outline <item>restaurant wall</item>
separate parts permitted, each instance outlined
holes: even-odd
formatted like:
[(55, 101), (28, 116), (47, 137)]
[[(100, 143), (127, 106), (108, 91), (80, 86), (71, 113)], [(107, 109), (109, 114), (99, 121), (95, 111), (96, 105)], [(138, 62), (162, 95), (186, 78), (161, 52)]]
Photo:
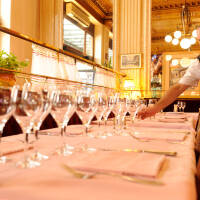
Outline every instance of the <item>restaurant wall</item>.
[[(63, 16), (63, 1), (61, 0), (11, 0), (11, 24), (10, 28), (16, 31), (29, 36), (34, 39), (39, 40), (43, 42), (59, 48), (62, 48)], [(23, 70), (27, 72), (32, 72), (31, 66), (32, 60), (32, 44), (30, 43), (14, 37), (11, 37), (10, 46), (10, 51), (14, 53), (20, 60), (28, 59), (30, 64)]]
[[(39, 25), (40, 23), (39, 6), (40, 8), (39, 0), (11, 0), (11, 24), (10, 28), (13, 30), (29, 36), (35, 39), (40, 39)], [(32, 44), (30, 43), (14, 37), (11, 37), (10, 42), (10, 51), (16, 55), (19, 60), (23, 60), (28, 59), (30, 64), (28, 64), (30, 65), (23, 70), (30, 73), (31, 71), (32, 49)]]

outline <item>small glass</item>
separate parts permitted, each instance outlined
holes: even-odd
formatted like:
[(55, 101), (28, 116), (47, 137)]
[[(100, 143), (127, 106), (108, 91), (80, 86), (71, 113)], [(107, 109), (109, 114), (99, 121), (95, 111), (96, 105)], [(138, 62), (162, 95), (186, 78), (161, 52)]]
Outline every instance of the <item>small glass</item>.
[(88, 133), (88, 129), (91, 122), (94, 116), (97, 109), (97, 105), (94, 94), (93, 93), (91, 89), (91, 88), (86, 87), (79, 90), (77, 90), (76, 99), (76, 111), (82, 122), (85, 128), (84, 135), (88, 136), (87, 135)]
[[(18, 90), (18, 87), (14, 86), (15, 87), (6, 87), (0, 86), (0, 143), (3, 141), (1, 141), (2, 139), (3, 129), (6, 123), (10, 117), (14, 112), (16, 107), (16, 103)], [(2, 155), (2, 152), (0, 148), (0, 163), (6, 163), (7, 161), (7, 157)]]

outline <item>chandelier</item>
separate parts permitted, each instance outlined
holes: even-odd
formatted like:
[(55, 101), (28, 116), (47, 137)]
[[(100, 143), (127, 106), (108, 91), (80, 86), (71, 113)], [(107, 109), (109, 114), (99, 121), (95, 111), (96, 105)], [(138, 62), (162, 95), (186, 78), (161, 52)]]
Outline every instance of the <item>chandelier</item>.
[[(170, 34), (167, 34), (165, 37), (165, 41), (174, 45), (176, 45), (180, 44), (180, 47), (183, 49), (188, 49), (193, 45), (196, 43), (197, 34), (197, 30), (195, 28), (191, 29), (192, 28), (191, 21), (191, 14), (185, 0), (185, 4), (182, 7), (181, 14), (180, 12), (181, 20), (181, 26), (182, 28), (177, 30)], [(180, 27), (180, 25), (178, 26)]]

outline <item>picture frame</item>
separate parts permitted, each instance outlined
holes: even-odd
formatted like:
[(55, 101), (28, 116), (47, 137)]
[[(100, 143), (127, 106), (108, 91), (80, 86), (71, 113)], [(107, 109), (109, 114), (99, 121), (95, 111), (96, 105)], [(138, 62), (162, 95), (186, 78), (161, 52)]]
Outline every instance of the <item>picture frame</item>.
[(141, 68), (141, 54), (123, 54), (125, 55), (121, 55), (121, 67), (119, 68), (124, 69), (128, 69), (137, 68)]

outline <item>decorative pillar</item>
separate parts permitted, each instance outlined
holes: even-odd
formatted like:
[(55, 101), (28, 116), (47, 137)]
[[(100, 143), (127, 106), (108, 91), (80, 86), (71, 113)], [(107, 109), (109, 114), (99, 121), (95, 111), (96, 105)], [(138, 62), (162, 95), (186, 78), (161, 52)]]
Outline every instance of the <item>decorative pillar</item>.
[(63, 0), (40, 0), (40, 40), (51, 45), (58, 48), (63, 48)]
[(96, 24), (95, 25), (95, 43), (94, 52), (95, 58), (94, 58), (96, 63), (102, 65), (107, 64), (108, 60), (108, 56), (109, 40), (109, 30), (103, 25), (99, 23), (98, 23)]
[[(29, 36), (35, 39), (39, 39), (39, 25), (40, 21), (39, 10), (39, 0), (28, 0), (30, 1), (24, 0), (11, 0), (11, 24), (10, 28), (13, 30), (18, 32)], [(11, 37), (10, 40), (10, 52), (14, 53), (19, 60), (23, 60), (28, 59), (29, 61), (29, 66), (25, 67), (23, 71), (27, 72), (31, 72), (32, 54), (32, 43), (23, 40), (15, 37)]]
[[(135, 86), (135, 90), (150, 90), (150, 73), (151, 51), (151, 0), (113, 0), (113, 47), (114, 61), (113, 59), (115, 70), (128, 74), (127, 75), (126, 79), (132, 80)], [(129, 54), (141, 54), (141, 68), (120, 69), (121, 61), (121, 55), (126, 55)], [(123, 90), (123, 81), (119, 81), (118, 86)], [(146, 93), (142, 92), (141, 95), (146, 95)]]

